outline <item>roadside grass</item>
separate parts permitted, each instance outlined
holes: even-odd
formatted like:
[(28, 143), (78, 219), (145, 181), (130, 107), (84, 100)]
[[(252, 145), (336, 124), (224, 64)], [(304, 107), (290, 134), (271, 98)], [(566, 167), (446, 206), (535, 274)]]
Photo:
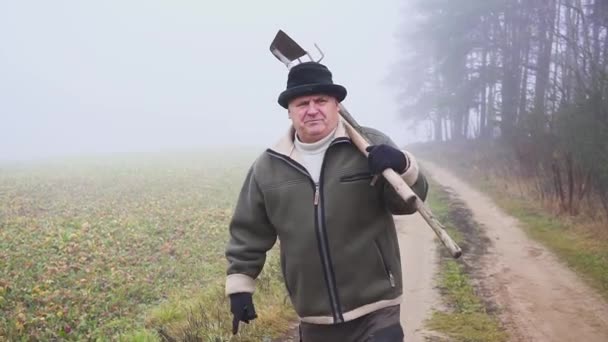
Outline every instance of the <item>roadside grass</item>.
[(427, 180), (429, 184), (429, 193), (426, 200), (426, 204), (429, 206), (433, 213), (443, 226), (452, 239), (460, 246), (464, 241), (464, 235), (452, 225), (449, 222), (449, 215), (450, 211), (449, 204), (449, 196), (445, 189), (443, 188), (431, 178), (427, 176)]
[(571, 219), (561, 219), (544, 212), (542, 208), (527, 200), (523, 199), (500, 197), (497, 193), (493, 193), (493, 198), (505, 211), (518, 218), (528, 235), (547, 246), (559, 256), (561, 260), (573, 269), (593, 287), (597, 289), (602, 296), (608, 300), (608, 241), (597, 238), (597, 235), (586, 233), (583, 227), (577, 227), (578, 223)]
[[(472, 284), (470, 276), (460, 260), (454, 260), (442, 250), (441, 264), (438, 279), (438, 285), (446, 310), (435, 310), (426, 323), (426, 327), (447, 337), (452, 341), (472, 342), (493, 341), (499, 342), (506, 341), (508, 336), (501, 326), (498, 318), (487, 310), (481, 298)], [(457, 227), (453, 222), (458, 222), (451, 217), (455, 214), (455, 210), (452, 206), (451, 199), (446, 190), (430, 179), (430, 189), (428, 199), (428, 203), (436, 217), (445, 226), (446, 230), (456, 243), (466, 252), (468, 242), (466, 234)]]
[(474, 342), (501, 341), (507, 341), (507, 335), (501, 327), (497, 318), (487, 313), (476, 294), (467, 276), (460, 265), (455, 261), (446, 261), (441, 268), (440, 286), (444, 294), (446, 301), (451, 308), (450, 312), (435, 311), (427, 324), (427, 327), (450, 337), (452, 341)]
[[(215, 152), (207, 151), (158, 155), (128, 155), (108, 157), (53, 160), (42, 162), (0, 164), (0, 340), (101, 340), (144, 341), (179, 340), (189, 337), (191, 341), (225, 341), (231, 338), (231, 318), (223, 292), (225, 266), (224, 249), (228, 235), (227, 226), (244, 176), (257, 151), (240, 152), (232, 150)], [(259, 289), (254, 296), (260, 318), (244, 328), (233, 341), (259, 340), (263, 337), (274, 337), (287, 330), (293, 315), (282, 284), (277, 254), (273, 248), (259, 282)]]
[(574, 270), (603, 296), (608, 300), (608, 227), (606, 222), (592, 215), (586, 215), (584, 211), (575, 216), (563, 214), (556, 215), (551, 205), (545, 205), (525, 191), (526, 179), (510, 178), (504, 170), (505, 151), (490, 147), (471, 144), (465, 149), (452, 145), (433, 144), (425, 146), (416, 146), (415, 150), (418, 155), (449, 169), (480, 191), (489, 195), (501, 209), (520, 220), (521, 226), (530, 237), (542, 243), (555, 253), (566, 264)]

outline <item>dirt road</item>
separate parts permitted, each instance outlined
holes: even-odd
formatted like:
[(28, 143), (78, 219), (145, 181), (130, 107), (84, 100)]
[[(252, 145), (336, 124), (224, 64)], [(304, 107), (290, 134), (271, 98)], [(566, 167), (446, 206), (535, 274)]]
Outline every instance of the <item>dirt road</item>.
[(405, 341), (410, 342), (424, 341), (424, 336), (429, 336), (430, 332), (426, 331), (423, 326), (423, 321), (429, 317), (433, 308), (438, 308), (440, 301), (439, 295), (433, 285), (435, 283), (433, 279), (438, 267), (438, 255), (436, 251), (437, 245), (434, 241), (435, 235), (431, 229), (425, 227), (426, 223), (419, 214), (414, 215), (396, 216), (395, 221), (397, 226), (402, 260), (404, 287), (404, 301), (402, 305), (401, 317), (402, 325), (405, 330)]
[[(503, 212), (494, 205), (490, 198), (480, 193), (445, 170), (427, 161), (420, 161), (424, 167), (437, 182), (452, 189), (471, 210), (475, 221), (482, 225), (486, 235), (492, 242), (479, 262), (482, 266), (479, 282), (487, 298), (498, 305), (501, 319), (509, 331), (512, 341), (548, 341), (552, 342), (569, 341), (608, 341), (608, 304), (544, 247), (528, 238), (518, 225), (518, 221)], [(416, 270), (417, 263), (428, 257), (416, 254), (417, 258), (406, 260), (406, 281), (415, 281), (407, 277), (421, 277), (419, 286), (423, 286), (428, 279), (427, 270)], [(405, 239), (403, 248), (406, 250), (425, 240), (409, 241)], [(409, 306), (416, 302), (415, 296), (409, 295)], [(405, 312), (405, 323), (407, 327), (411, 313)], [(416, 286), (411, 285), (407, 292), (414, 293)], [(408, 230), (403, 233), (407, 239)], [(410, 323), (417, 321), (416, 316)], [(426, 227), (422, 228), (426, 231), (431, 231)]]

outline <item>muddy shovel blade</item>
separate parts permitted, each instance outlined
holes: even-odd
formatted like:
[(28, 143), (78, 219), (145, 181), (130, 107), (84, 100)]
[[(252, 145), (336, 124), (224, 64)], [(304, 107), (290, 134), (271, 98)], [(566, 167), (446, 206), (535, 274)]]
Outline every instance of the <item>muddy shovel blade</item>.
[(293, 61), (307, 55), (307, 52), (285, 33), (281, 30), (279, 30), (275, 37), (270, 46), (270, 50), (272, 54), (284, 64), (287, 66)]

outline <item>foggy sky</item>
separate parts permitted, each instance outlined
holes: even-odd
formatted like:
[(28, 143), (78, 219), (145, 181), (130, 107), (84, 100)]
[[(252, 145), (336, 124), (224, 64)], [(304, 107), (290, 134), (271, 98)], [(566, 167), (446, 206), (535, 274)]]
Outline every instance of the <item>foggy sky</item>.
[(326, 53), (323, 62), (333, 71), (334, 81), (348, 88), (348, 95), (344, 103), (361, 124), (372, 126), (387, 133), (399, 144), (408, 143), (417, 137), (406, 132), (406, 123), (399, 118), (395, 98), (397, 92), (385, 84), (399, 53), (396, 34), (407, 19), (407, 13), (399, 0), (367, 1), (167, 1), (0, 1), (0, 160), (24, 159), (67, 155), (159, 150), (212, 145), (240, 145), (265, 146), (276, 141), (289, 125), (286, 111), (276, 103), (277, 96), (285, 88), (287, 69), (270, 54), (268, 47), (278, 30), (282, 29), (316, 56), (313, 43), (317, 43)]

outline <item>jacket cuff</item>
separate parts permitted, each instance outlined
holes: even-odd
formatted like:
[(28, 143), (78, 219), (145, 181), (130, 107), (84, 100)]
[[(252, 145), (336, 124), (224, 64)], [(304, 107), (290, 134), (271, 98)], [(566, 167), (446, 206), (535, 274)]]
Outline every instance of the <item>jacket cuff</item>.
[(231, 294), (238, 293), (242, 292), (253, 293), (255, 289), (255, 280), (248, 275), (235, 273), (228, 275), (226, 279), (225, 292), (227, 296)]
[(410, 153), (404, 150), (401, 150), (406, 156), (409, 159), (410, 165), (407, 170), (403, 173), (402, 172), (401, 176), (407, 184), (411, 187), (416, 182), (418, 178), (419, 172), (418, 164), (414, 156)]

